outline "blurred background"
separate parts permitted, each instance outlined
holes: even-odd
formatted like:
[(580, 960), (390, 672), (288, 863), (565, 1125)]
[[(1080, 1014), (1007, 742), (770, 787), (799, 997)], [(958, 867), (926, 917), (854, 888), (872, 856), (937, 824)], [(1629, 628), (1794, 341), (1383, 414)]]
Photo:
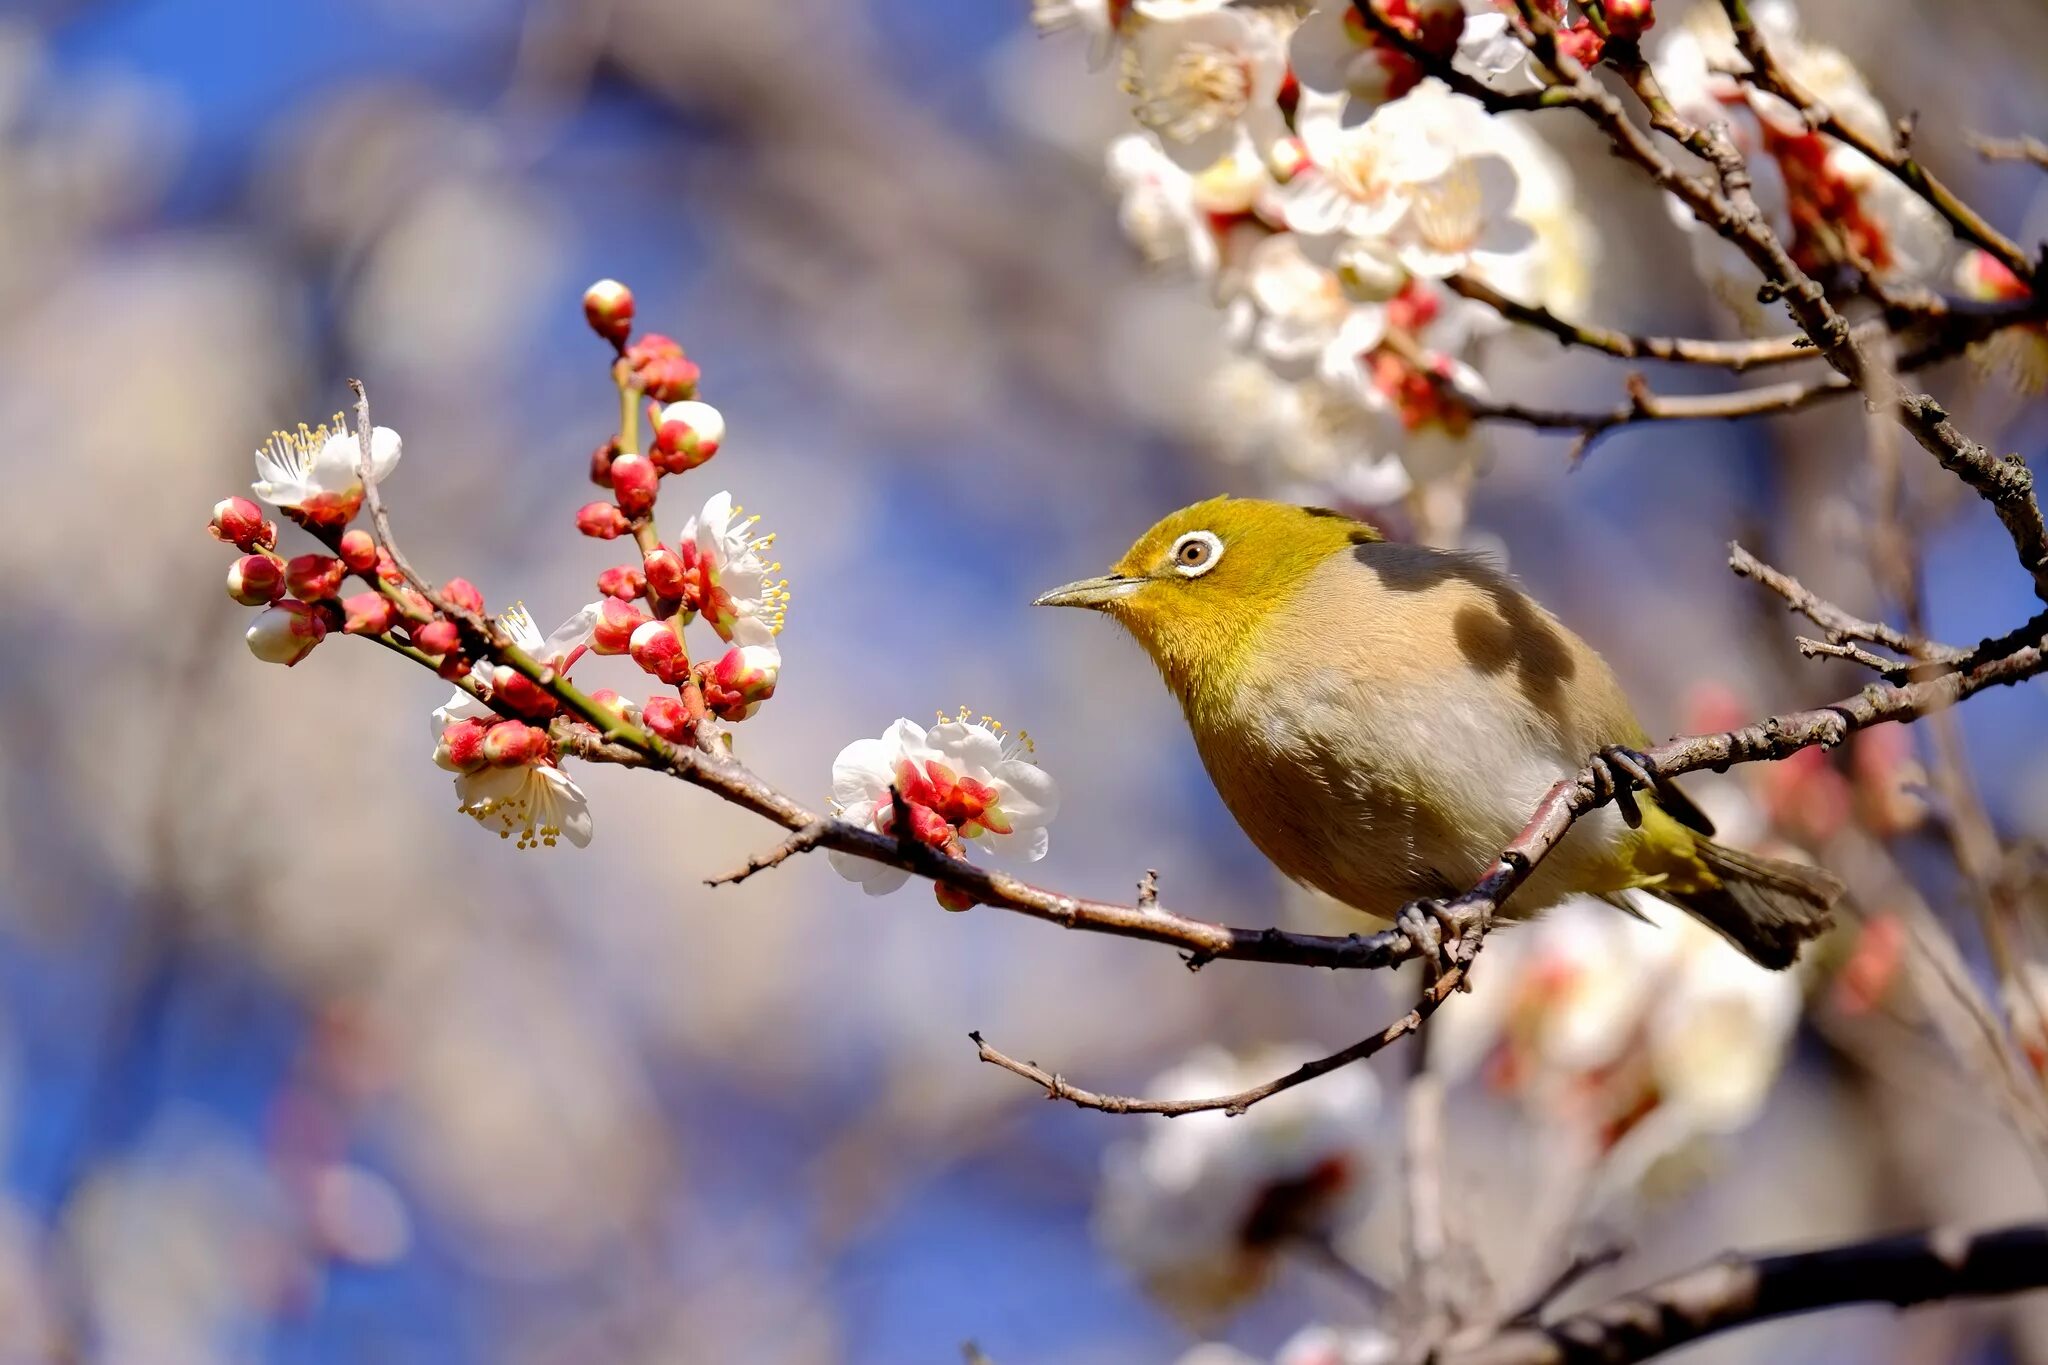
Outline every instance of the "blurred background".
[[(779, 697), (743, 731), (743, 756), (801, 799), (822, 801), (841, 744), (964, 702), (1028, 729), (1068, 796), (1040, 881), (1112, 897), (1156, 866), (1167, 904), (1210, 919), (1328, 924), (1282, 888), (1223, 813), (1150, 666), (1104, 622), (1027, 609), (1036, 589), (1102, 569), (1156, 516), (1204, 495), (1272, 486), (1260, 469), (1213, 455), (1198, 394), (1223, 353), (1212, 311), (1184, 282), (1153, 276), (1119, 234), (1099, 155), (1125, 114), (1075, 36), (1035, 40), (1025, 4), (937, 0), (15, 0), (0, 19), (0, 889), (0, 1361), (949, 1361), (972, 1338), (999, 1363), (1173, 1361), (1199, 1338), (1145, 1299), (1089, 1232), (1097, 1171), (1121, 1121), (1060, 1106), (974, 1058), (968, 1030), (1100, 1088), (1132, 1090), (1200, 1042), (1344, 1044), (1392, 1017), (1385, 982), (1225, 963), (1192, 975), (1169, 953), (986, 913), (943, 915), (920, 888), (870, 901), (814, 857), (715, 893), (701, 882), (770, 841), (770, 829), (679, 785), (583, 768), (598, 824), (590, 849), (518, 853), (458, 814), (426, 720), (447, 686), (366, 648), (326, 648), (290, 674), (251, 660), (203, 522), (272, 428), (327, 417), (360, 375), (409, 454), (385, 493), (414, 560), (552, 624), (584, 602), (609, 556), (571, 531), (588, 453), (614, 420), (606, 352), (577, 317), (582, 287), (607, 274), (634, 286), (643, 325), (681, 338), (731, 431), (708, 473), (772, 528), (794, 592)], [(1504, 433), (1471, 514), (1533, 591), (1613, 660), (1654, 734), (1675, 733), (1724, 697), (1752, 716), (1853, 690), (1861, 674), (1796, 657), (1784, 613), (1724, 570), (1733, 535), (1856, 608), (1880, 606), (1850, 537), (1867, 431), (1840, 408), (1770, 425), (1622, 432), (1569, 472), (1562, 440)], [(1635, 1233), (1629, 1281), (1742, 1245), (2038, 1211), (2043, 1187), (1982, 1096), (1868, 1062), (1913, 1051), (1809, 1025), (1767, 1110)], [(1924, 115), (1917, 146), (2005, 225), (2027, 223), (2038, 176), (1971, 160), (1961, 130), (2048, 130), (2048, 16), (2027, 0), (1951, 9), (1886, 0), (1809, 4), (1810, 26), (1853, 54), (1892, 109)], [(1681, 250), (1659, 204), (1560, 127), (1605, 244), (1590, 315), (1619, 327), (1711, 330), (1711, 303), (1665, 264)], [(1925, 532), (1931, 629), (1967, 643), (2030, 616), (2031, 595), (1993, 518), (1908, 449), (1908, 497)], [(2048, 1359), (2023, 1317), (1846, 1313), (1715, 1346), (1730, 1360)], [(2048, 837), (2048, 694), (2033, 684), (1971, 702), (1960, 731), (1993, 820), (2010, 841)], [(1465, 1217), (1516, 1280), (1516, 1118), (1475, 1084), (1455, 1094), (1451, 1162), (1472, 1190)], [(1356, 1319), (1356, 1301), (1313, 1267), (1285, 1266), (1273, 1292), (1215, 1333), (1262, 1356), (1309, 1318)], [(2039, 452), (2048, 415), (1958, 368), (1937, 384), (1967, 430), (2002, 449)], [(1616, 369), (1538, 354), (1505, 385), (1562, 405), (1615, 401)], [(1958, 890), (1926, 835), (1898, 850), (1940, 915)]]

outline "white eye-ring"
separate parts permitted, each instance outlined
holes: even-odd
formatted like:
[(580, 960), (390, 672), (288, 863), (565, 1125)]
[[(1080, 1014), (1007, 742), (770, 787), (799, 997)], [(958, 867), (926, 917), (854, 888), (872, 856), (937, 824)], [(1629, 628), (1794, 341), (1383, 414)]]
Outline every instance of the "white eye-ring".
[(1221, 539), (1215, 533), (1205, 530), (1186, 532), (1174, 542), (1170, 555), (1173, 569), (1183, 577), (1194, 578), (1203, 575), (1219, 562), (1224, 549)]

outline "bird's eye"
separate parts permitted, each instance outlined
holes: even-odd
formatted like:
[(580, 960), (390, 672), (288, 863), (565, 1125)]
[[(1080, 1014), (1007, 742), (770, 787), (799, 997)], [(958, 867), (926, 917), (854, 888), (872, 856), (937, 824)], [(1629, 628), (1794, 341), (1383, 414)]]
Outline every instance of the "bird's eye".
[(1198, 577), (1213, 568), (1222, 555), (1223, 546), (1219, 537), (1208, 531), (1191, 531), (1180, 537), (1171, 549), (1171, 559), (1176, 572), (1187, 578)]

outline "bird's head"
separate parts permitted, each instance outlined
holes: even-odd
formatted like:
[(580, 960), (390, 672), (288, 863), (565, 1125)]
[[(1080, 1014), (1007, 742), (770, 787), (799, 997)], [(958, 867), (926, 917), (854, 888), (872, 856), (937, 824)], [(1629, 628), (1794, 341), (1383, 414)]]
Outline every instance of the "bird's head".
[(1348, 546), (1380, 538), (1372, 528), (1339, 513), (1253, 499), (1217, 497), (1171, 513), (1140, 537), (1109, 574), (1064, 585), (1038, 597), (1034, 605), (1082, 607), (1102, 612), (1121, 622), (1156, 661), (1172, 687), (1186, 700), (1199, 680), (1231, 678), (1270, 612), (1293, 599), (1325, 559)]

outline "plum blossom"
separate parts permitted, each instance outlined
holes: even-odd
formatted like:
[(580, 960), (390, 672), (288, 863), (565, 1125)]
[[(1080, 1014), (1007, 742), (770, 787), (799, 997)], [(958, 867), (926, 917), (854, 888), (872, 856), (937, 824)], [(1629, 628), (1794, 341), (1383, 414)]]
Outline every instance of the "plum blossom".
[(490, 766), (454, 776), (459, 810), (506, 838), (517, 837), (519, 848), (554, 847), (561, 838), (580, 848), (590, 844), (593, 826), (586, 795), (574, 781), (552, 762), (537, 762), (507, 767)]
[[(902, 794), (912, 820), (911, 836), (957, 854), (970, 845), (1016, 862), (1042, 859), (1050, 842), (1047, 827), (1059, 808), (1058, 786), (1033, 760), (1028, 735), (1007, 735), (992, 718), (970, 719), (964, 708), (956, 718), (944, 718), (929, 731), (907, 719), (896, 720), (879, 738), (856, 740), (841, 750), (833, 765), (832, 805), (839, 818), (885, 833), (893, 833), (894, 807), (891, 786)], [(902, 869), (835, 852), (829, 855), (834, 868), (874, 896), (899, 888), (909, 877)]]
[(754, 535), (759, 516), (741, 518), (742, 510), (734, 505), (729, 491), (714, 494), (687, 524), (680, 537), (686, 567), (694, 569), (696, 582), (692, 603), (724, 640), (732, 643), (735, 623), (745, 617), (761, 621), (775, 634), (783, 627), (788, 599), (787, 580), (769, 577), (782, 566), (765, 558), (775, 539), (774, 533)]
[(1287, 73), (1285, 22), (1277, 15), (1261, 11), (1189, 5), (1185, 17), (1150, 20), (1136, 24), (1125, 53), (1124, 80), (1138, 123), (1155, 133), (1169, 158), (1194, 173), (1247, 146), (1254, 163), (1286, 130), (1277, 99)]
[[(342, 415), (337, 413), (330, 423), (310, 429), (302, 423), (294, 432), (276, 431), (255, 454), (256, 479), (251, 488), (259, 498), (274, 505), (297, 510), (313, 519), (338, 524), (349, 520), (360, 506), (362, 491), (359, 436), (349, 430)], [(400, 461), (403, 443), (395, 429), (375, 426), (371, 438), (370, 483), (380, 483)]]
[[(1271, 1359), (1271, 1365), (1392, 1365), (1401, 1357), (1397, 1340), (1377, 1328), (1336, 1328), (1312, 1323), (1290, 1337)], [(1226, 1345), (1206, 1342), (1183, 1355), (1177, 1365), (1266, 1365), (1263, 1360)]]
[(1251, 249), (1246, 268), (1246, 296), (1252, 308), (1251, 341), (1254, 350), (1283, 378), (1298, 379), (1314, 375), (1338, 380), (1356, 368), (1358, 357), (1378, 346), (1387, 331), (1384, 308), (1348, 299), (1338, 275), (1309, 259), (1293, 234), (1281, 233), (1267, 237)]
[(1130, 17), (1131, 0), (1032, 0), (1031, 22), (1042, 32), (1052, 32), (1076, 27), (1089, 39), (1090, 65), (1098, 67), (1104, 65), (1115, 51), (1121, 30)]
[[(1381, 40), (1356, 12), (1349, 0), (1319, 0), (1292, 33), (1289, 51), (1291, 70), (1305, 91), (1348, 98), (1347, 123), (1363, 119), (1383, 103), (1402, 97), (1422, 82), (1422, 70), (1409, 56)], [(1525, 90), (1537, 84), (1529, 68), (1531, 52), (1511, 31), (1507, 15), (1491, 0), (1464, 0), (1464, 20), (1457, 32), (1453, 61), (1460, 69), (1503, 91)], [(1397, 2), (1387, 7), (1390, 17), (1414, 23)]]
[[(1235, 1118), (1216, 1110), (1179, 1117), (1149, 1116), (1139, 1120), (1143, 1136), (1118, 1143), (1106, 1153), (1095, 1217), (1096, 1231), (1108, 1250), (1162, 1303), (1194, 1322), (1212, 1321), (1259, 1290), (1270, 1279), (1280, 1247), (1291, 1237), (1323, 1237), (1358, 1213), (1367, 1196), (1379, 1096), (1371, 1072), (1354, 1066), (1274, 1096)], [(1144, 1093), (1169, 1098), (1199, 1098), (1234, 1092), (1269, 1079), (1314, 1056), (1315, 1049), (1287, 1046), (1244, 1058), (1206, 1048), (1146, 1086)]]
[(1281, 209), (1288, 228), (1308, 240), (1384, 238), (1404, 219), (1417, 188), (1450, 172), (1455, 153), (1430, 127), (1410, 115), (1408, 98), (1387, 105), (1362, 123), (1347, 127), (1341, 123), (1337, 110), (1325, 102), (1305, 101), (1300, 117), (1300, 149), (1307, 160), (1279, 190)]
[[(545, 665), (565, 672), (588, 647), (601, 615), (602, 601), (585, 605), (545, 637), (522, 601), (496, 618), (496, 622), (518, 648)], [(454, 720), (486, 718), (498, 714), (469, 690), (457, 689), (448, 701), (432, 712), (435, 736)], [(471, 685), (488, 696), (493, 684), (494, 668), (480, 660), (469, 674)]]

